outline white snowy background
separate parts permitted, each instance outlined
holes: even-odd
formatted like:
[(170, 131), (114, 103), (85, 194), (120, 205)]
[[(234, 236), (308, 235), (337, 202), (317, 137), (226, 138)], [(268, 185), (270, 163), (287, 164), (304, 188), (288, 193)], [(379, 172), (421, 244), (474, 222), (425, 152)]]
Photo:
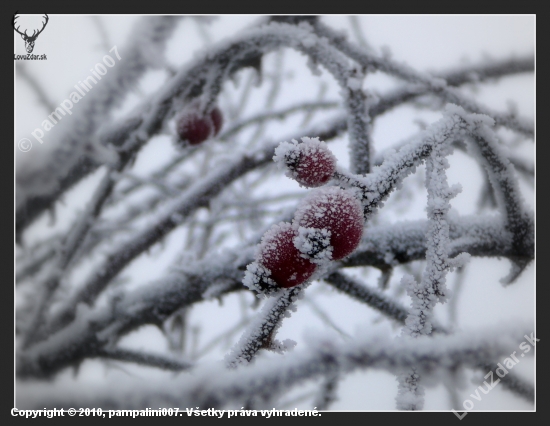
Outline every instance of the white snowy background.
[[(421, 71), (444, 71), (462, 65), (535, 53), (534, 16), (365, 16), (357, 17), (362, 34), (369, 46), (377, 52), (389, 51), (394, 59)], [(36, 94), (17, 73), (20, 63), (37, 80), (51, 101), (57, 106), (108, 52), (105, 46), (117, 45), (124, 62), (124, 46), (139, 16), (99, 16), (105, 31), (103, 36), (90, 16), (51, 16), (48, 26), (37, 40), (34, 54), (47, 53), (48, 60), (17, 62), (15, 77), (16, 141), (29, 135), (50, 113), (37, 100)], [(472, 258), (457, 296), (455, 330), (472, 330), (534, 320), (535, 279), (533, 263), (526, 269), (515, 284), (505, 288), (498, 281), (509, 272), (510, 262), (505, 259)], [(337, 342), (381, 332), (398, 337), (400, 329), (375, 311), (320, 282), (315, 282), (308, 288), (306, 298), (298, 302), (298, 311), (284, 321), (277, 338), (296, 340), (298, 351), (308, 336), (330, 333)], [(51, 381), (18, 380), (16, 384), (16, 407), (22, 407), (45, 396), (93, 395), (117, 389), (121, 391), (151, 384), (184, 382), (187, 373), (174, 373), (113, 361), (87, 360), (77, 370), (65, 369)], [(189, 312), (186, 351), (194, 350), (200, 364), (221, 361), (243, 331), (230, 332), (245, 315), (253, 315), (251, 294), (230, 294), (221, 301), (213, 300), (195, 305)], [(343, 377), (338, 386), (338, 398), (331, 406), (332, 410), (395, 410), (397, 383), (395, 376), (387, 372), (366, 369)], [(316, 101), (323, 82), (325, 100), (340, 101), (339, 87), (325, 70), (320, 77), (312, 75), (303, 56), (289, 49), (283, 49), (283, 81), (274, 109), (305, 101)], [(505, 112), (512, 100), (523, 117), (534, 118), (534, 78), (531, 72), (480, 84), (476, 89), (463, 88), (464, 92), (493, 109)], [(55, 221), (46, 213), (25, 230), (24, 243), (30, 245), (67, 228), (86, 203), (103, 175), (101, 168), (71, 189), (55, 207)], [(377, 119), (373, 132), (374, 149), (377, 153), (419, 131), (419, 122), (432, 123), (442, 117), (440, 113), (404, 105)], [(148, 283), (162, 276), (175, 259), (184, 258), (185, 234), (178, 228), (160, 245), (153, 247), (148, 256), (142, 256), (122, 273), (131, 285)], [(262, 84), (254, 84), (255, 72), (249, 68), (239, 73), (237, 82), (226, 82), (220, 101), (221, 109), (228, 115), (228, 100), (234, 104), (249, 84), (250, 96), (242, 107), (241, 118), (252, 116), (265, 108), (270, 76), (278, 54), (270, 53), (265, 58)], [(451, 201), (452, 207), (462, 215), (476, 214), (482, 180), (482, 169), (462, 152), (455, 152), (449, 159), (448, 184), (460, 183), (464, 191)], [(378, 225), (426, 218), (426, 192), (423, 185), (424, 166), (404, 182), (410, 198), (391, 197), (376, 218)], [(185, 18), (180, 21), (166, 48), (166, 59), (176, 69), (191, 60), (209, 45), (195, 20)], [(145, 146), (132, 169), (134, 175), (143, 176), (165, 163), (177, 152), (169, 136), (157, 136)], [(164, 354), (169, 353), (168, 341), (157, 327), (145, 326), (125, 337), (120, 346)], [(474, 405), (476, 410), (532, 410), (534, 406), (498, 386)], [(219, 16), (207, 27), (211, 43), (222, 41), (256, 22), (258, 16)], [(148, 94), (156, 91), (168, 76), (163, 70), (153, 70), (140, 79), (139, 90), (127, 97), (115, 116), (122, 116)], [(30, 152), (15, 151), (16, 168), (34, 167), (55, 147), (56, 140), (46, 135), (43, 146), (35, 142)], [(282, 193), (307, 191), (275, 171), (264, 184), (253, 191), (263, 197)], [(320, 383), (315, 381), (290, 390), (285, 408), (311, 409), (312, 396)], [(427, 388), (424, 410), (450, 410), (450, 394), (442, 384)], [(298, 130), (304, 115), (269, 125), (264, 132), (267, 140), (276, 141)], [(396, 79), (377, 73), (367, 76), (363, 87), (380, 94), (400, 85)], [(322, 21), (334, 28), (343, 30), (356, 42), (357, 35), (348, 16), (323, 16)], [(329, 144), (340, 166), (348, 167), (347, 133)], [(398, 287), (403, 271), (398, 268), (393, 275), (387, 292), (407, 307), (411, 299)], [(480, 374), (468, 370), (458, 400), (463, 400), (478, 387)], [(527, 356), (513, 370), (531, 383), (534, 379), (534, 359)], [(517, 142), (514, 154), (533, 161), (535, 145), (530, 141)], [(369, 286), (376, 287), (380, 271), (362, 267), (356, 274)], [(436, 305), (435, 316), (441, 324), (450, 324), (449, 303)], [(220, 251), (239, 245), (239, 236), (228, 222), (231, 236), (223, 241)], [(527, 205), (534, 209), (534, 189), (522, 184), (521, 189)], [(249, 131), (236, 142), (228, 143), (228, 152), (236, 148), (235, 143), (245, 144), (253, 132)], [(90, 273), (93, 262), (72, 273), (75, 277)], [(453, 296), (457, 274), (449, 273), (447, 282)], [(15, 35), (15, 52), (24, 53), (24, 42)], [(230, 155), (220, 143), (210, 149), (218, 155)], [(320, 112), (312, 122), (320, 122), (331, 114)], [(27, 297), (24, 283), (17, 290), (17, 297)], [(18, 246), (15, 255), (20, 256), (24, 249)], [(262, 354), (258, 357), (279, 357), (275, 354)]]

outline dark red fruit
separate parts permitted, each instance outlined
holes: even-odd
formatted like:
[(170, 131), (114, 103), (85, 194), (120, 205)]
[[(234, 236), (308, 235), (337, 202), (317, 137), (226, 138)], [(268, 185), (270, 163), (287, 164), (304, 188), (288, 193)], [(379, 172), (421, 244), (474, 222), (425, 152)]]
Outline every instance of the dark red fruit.
[(180, 117), (177, 126), (177, 131), (180, 138), (187, 141), (192, 145), (199, 144), (208, 139), (212, 131), (213, 126), (210, 120), (209, 120), (195, 112), (187, 112)]
[(218, 134), (222, 127), (223, 123), (223, 117), (221, 112), (219, 108), (217, 107), (216, 107), (211, 111), (210, 116), (211, 117), (214, 127), (214, 137)]
[(198, 113), (199, 102), (193, 102), (183, 114), (179, 118), (177, 124), (177, 132), (180, 138), (181, 139), (187, 141), (192, 145), (196, 145), (201, 143), (209, 138), (218, 134), (223, 124), (223, 116), (219, 108), (215, 107), (210, 113), (205, 116)]
[(257, 255), (257, 261), (271, 272), (270, 278), (274, 281), (281, 287), (287, 288), (296, 286), (304, 282), (311, 277), (316, 268), (315, 264), (304, 258), (294, 245), (293, 240), (297, 235), (297, 231), (293, 229), (290, 223), (281, 222), (280, 224), (272, 226), (263, 237)]
[(289, 143), (283, 143), (276, 151), (275, 161), (282, 161), (288, 170), (287, 175), (295, 180), (301, 185), (307, 187), (318, 187), (328, 182), (332, 177), (336, 169), (336, 159), (325, 143), (316, 138), (302, 137), (302, 143), (297, 143), (296, 139)]
[(350, 192), (337, 187), (330, 187), (317, 190), (303, 200), (296, 213), (293, 224), (294, 229), (299, 227), (325, 229), (331, 232), (330, 241), (332, 248), (332, 260), (340, 260), (353, 252), (360, 242), (363, 232), (363, 211), (361, 203)]

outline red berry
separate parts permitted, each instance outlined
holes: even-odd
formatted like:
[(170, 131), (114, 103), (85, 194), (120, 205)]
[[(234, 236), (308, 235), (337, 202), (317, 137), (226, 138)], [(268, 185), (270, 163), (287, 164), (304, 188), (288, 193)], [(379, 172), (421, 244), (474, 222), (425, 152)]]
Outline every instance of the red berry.
[(200, 144), (208, 138), (212, 131), (212, 123), (204, 117), (200, 116), (197, 112), (185, 112), (180, 118), (177, 124), (177, 131), (180, 138), (187, 141), (192, 145)]
[(199, 113), (200, 102), (194, 101), (189, 104), (186, 110), (179, 118), (177, 124), (177, 132), (180, 138), (181, 139), (187, 141), (192, 145), (196, 145), (201, 143), (209, 138), (218, 134), (223, 124), (223, 115), (218, 107), (214, 107), (210, 113), (204, 116)]
[(221, 112), (219, 108), (218, 107), (214, 107), (210, 114), (214, 127), (214, 136), (216, 136), (219, 132), (223, 124), (223, 117)]
[(333, 175), (336, 169), (336, 159), (325, 143), (316, 138), (302, 137), (302, 144), (292, 139), (292, 143), (284, 142), (279, 145), (275, 151), (274, 160), (287, 169), (287, 176), (295, 180), (301, 185), (307, 187), (318, 187), (328, 182)]
[(327, 187), (315, 191), (303, 200), (295, 215), (293, 226), (296, 230), (300, 227), (322, 229), (330, 231), (330, 243), (332, 247), (332, 259), (337, 260), (344, 258), (353, 252), (360, 242), (363, 231), (363, 209), (359, 200), (350, 192), (337, 187)]
[(293, 239), (297, 236), (297, 232), (290, 223), (281, 222), (280, 224), (272, 226), (263, 236), (257, 255), (257, 261), (271, 272), (270, 278), (281, 287), (289, 288), (301, 284), (311, 277), (316, 268), (315, 264), (304, 258), (294, 245)]

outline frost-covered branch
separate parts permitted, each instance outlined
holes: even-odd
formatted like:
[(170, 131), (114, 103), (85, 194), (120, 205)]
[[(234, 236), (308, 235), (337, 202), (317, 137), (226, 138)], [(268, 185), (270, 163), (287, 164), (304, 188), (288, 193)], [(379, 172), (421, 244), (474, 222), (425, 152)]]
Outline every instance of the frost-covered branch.
[(329, 374), (324, 378), (313, 405), (320, 411), (329, 409), (330, 405), (337, 400), (337, 392), (339, 377), (337, 373)]
[[(421, 282), (417, 283), (413, 277), (407, 275), (402, 280), (412, 301), (411, 308), (402, 331), (403, 336), (415, 338), (421, 335), (430, 335), (433, 328), (432, 324), (433, 308), (437, 302), (445, 302), (447, 298), (445, 281), (447, 273), (451, 267), (458, 266), (449, 257), (449, 228), (447, 217), (450, 206), (449, 200), (461, 191), (460, 187), (452, 188), (448, 187), (445, 169), (449, 167), (446, 157), (450, 152), (449, 138), (453, 135), (446, 128), (440, 133), (433, 136), (433, 147), (430, 157), (426, 162), (426, 186), (428, 194), (428, 209), (429, 226), (426, 235), (427, 244), (426, 259), (426, 267), (423, 273)], [(397, 401), (397, 409), (414, 410), (422, 409), (424, 402), (423, 398), (424, 393), (416, 367), (398, 376), (399, 385)]]
[[(481, 357), (496, 359), (506, 354), (521, 341), (531, 325), (525, 324), (521, 326), (515, 325), (511, 328), (472, 333), (460, 333), (450, 336), (443, 336), (433, 339), (396, 340), (380, 336), (375, 339), (366, 339), (347, 344), (336, 344), (329, 340), (320, 340), (305, 353), (295, 353), (292, 358), (285, 358), (278, 361), (272, 360), (259, 360), (252, 366), (243, 371), (239, 369), (235, 372), (222, 374), (228, 379), (216, 381), (215, 387), (204, 384), (209, 382), (204, 379), (199, 382), (203, 385), (201, 390), (199, 400), (192, 399), (192, 405), (197, 404), (201, 406), (217, 406), (221, 403), (227, 403), (228, 399), (239, 400), (248, 396), (276, 392), (280, 389), (287, 389), (294, 384), (330, 373), (335, 368), (347, 373), (358, 368), (381, 368), (392, 372), (397, 368), (404, 368), (416, 366), (425, 373), (442, 368), (446, 369), (461, 366), (477, 366), (477, 360)], [(191, 389), (185, 392), (184, 400), (196, 394)]]
[[(522, 58), (515, 58), (492, 62), (488, 64), (476, 64), (445, 72), (437, 73), (434, 77), (444, 80), (448, 86), (459, 86), (470, 83), (478, 84), (482, 82), (496, 78), (511, 76), (519, 73), (534, 72), (534, 56)], [(405, 87), (394, 90), (378, 97), (378, 101), (375, 105), (371, 106), (369, 110), (371, 117), (377, 117), (396, 107), (407, 103), (421, 96), (432, 93), (431, 87), (412, 84)]]
[[(183, 100), (189, 100), (206, 91), (205, 100), (201, 107), (207, 109), (220, 89), (222, 82), (243, 66), (247, 65), (250, 60), (280, 47), (291, 47), (309, 56), (311, 60), (321, 64), (333, 75), (345, 92), (344, 100), (348, 111), (351, 138), (359, 148), (368, 145), (367, 119), (364, 95), (356, 82), (361, 80), (356, 69), (350, 67), (344, 56), (322, 39), (318, 38), (309, 27), (273, 23), (258, 29), (249, 30), (240, 39), (219, 45), (215, 52), (178, 72), (148, 104), (138, 107), (134, 117), (128, 119), (108, 132), (108, 136), (103, 136), (107, 141), (118, 140), (124, 143), (118, 150), (119, 155), (130, 156), (153, 135), (157, 133), (165, 122), (173, 116)], [(86, 156), (75, 169), (72, 162), (67, 160), (66, 169), (73, 166), (73, 170), (58, 170), (48, 177), (49, 186), (43, 181), (41, 186), (31, 189), (29, 179), (21, 177), (21, 186), (27, 195), (18, 202), (18, 229), (22, 229), (42, 211), (52, 203), (59, 194), (75, 183), (86, 174), (97, 167), (97, 163)], [(93, 134), (95, 129), (86, 128), (85, 136)], [(59, 176), (55, 182), (51, 182), (53, 176)], [(134, 65), (130, 56), (126, 61)], [(105, 85), (100, 87), (109, 88)]]
[(40, 83), (34, 76), (29, 73), (27, 66), (23, 63), (16, 63), (16, 69), (17, 75), (26, 81), (33, 90), (37, 97), (40, 104), (48, 111), (54, 111), (56, 107), (53, 101), (49, 97)]
[[(534, 386), (527, 382), (522, 378), (510, 372), (505, 377), (499, 377), (503, 387), (520, 396), (531, 403), (535, 403), (535, 390)], [(478, 366), (485, 374), (492, 372), (494, 377), (498, 376), (497, 370), (499, 366), (492, 363), (483, 363)]]
[(263, 148), (256, 157), (245, 155), (239, 158), (236, 162), (218, 170), (211, 171), (210, 176), (192, 186), (179, 197), (166, 207), (165, 212), (156, 222), (125, 243), (115, 249), (107, 258), (106, 262), (98, 268), (96, 274), (84, 284), (82, 288), (66, 305), (63, 312), (53, 320), (54, 330), (64, 325), (72, 319), (76, 306), (80, 303), (92, 303), (114, 277), (135, 258), (164, 237), (175, 228), (194, 211), (200, 207), (208, 205), (209, 200), (218, 194), (228, 184), (238, 177), (250, 170), (269, 161), (273, 149), (271, 145), (268, 149)]
[(237, 133), (251, 125), (265, 122), (266, 121), (276, 119), (281, 120), (296, 112), (308, 112), (312, 110), (321, 110), (334, 108), (338, 106), (338, 102), (307, 102), (289, 107), (281, 110), (258, 114), (249, 118), (236, 123), (220, 134), (219, 139), (222, 140), (227, 140), (231, 138)]
[(407, 309), (383, 294), (379, 292), (360, 284), (353, 279), (340, 272), (334, 272), (323, 279), (328, 283), (340, 291), (357, 300), (368, 305), (382, 313), (388, 317), (400, 323), (404, 323), (408, 313)]
[[(426, 251), (425, 237), (428, 225), (428, 221), (411, 221), (369, 228), (362, 243), (356, 251), (344, 261), (344, 265), (352, 267), (357, 266), (374, 266), (380, 268), (384, 268), (419, 260), (425, 259)], [(471, 256), (490, 257), (513, 256), (512, 248), (501, 219), (490, 216), (481, 217), (473, 216), (465, 216), (458, 218), (450, 218), (449, 223), (449, 233), (451, 240), (449, 248), (449, 256), (455, 256), (462, 252), (468, 252)], [(523, 254), (525, 259), (534, 259), (529, 254), (530, 250)]]
[[(275, 343), (274, 338), (283, 318), (291, 315), (289, 311), (296, 310), (294, 303), (299, 298), (303, 290), (303, 286), (298, 286), (290, 289), (281, 290), (279, 295), (275, 295), (266, 302), (262, 310), (250, 324), (245, 332), (236, 344), (226, 356), (225, 361), (228, 367), (234, 368), (240, 365), (249, 363), (261, 348), (271, 349)], [(281, 342), (281, 349), (293, 347), (292, 343)]]
[[(472, 150), (479, 157), (487, 172), (495, 194), (499, 208), (505, 219), (505, 226), (512, 235), (512, 250), (520, 255), (527, 254), (533, 245), (534, 231), (534, 222), (532, 214), (526, 211), (524, 200), (520, 194), (519, 185), (511, 162), (502, 153), (495, 135), (488, 126), (492, 123), (480, 120), (478, 129), (470, 135), (473, 141)], [(502, 282), (509, 283), (524, 269), (528, 262), (519, 259), (514, 261), (515, 267), (508, 278)]]
[(467, 65), (456, 68), (447, 72), (443, 72), (437, 73), (437, 77), (443, 78), (447, 83), (447, 85), (458, 86), (467, 83), (474, 83), (527, 72), (534, 72), (535, 64), (535, 59), (533, 55), (524, 57), (513, 57), (508, 59), (498, 60), (492, 60), (484, 63)]
[(367, 70), (379, 70), (403, 79), (412, 83), (422, 84), (435, 94), (443, 97), (446, 102), (457, 104), (470, 112), (487, 115), (494, 119), (496, 124), (504, 126), (530, 137), (534, 137), (534, 127), (532, 121), (517, 117), (513, 114), (502, 114), (480, 104), (460, 93), (456, 88), (448, 87), (448, 83), (443, 79), (419, 72), (404, 64), (397, 63), (389, 58), (376, 56), (367, 50), (346, 40), (346, 37), (338, 33), (319, 21), (315, 26), (316, 32), (321, 36), (327, 37), (337, 48), (356, 61)]
[(27, 349), (18, 351), (17, 370), (19, 376), (49, 377), (61, 369), (89, 357), (95, 357), (103, 347), (111, 342), (116, 342), (122, 335), (145, 324), (160, 325), (177, 310), (214, 296), (217, 292), (205, 293), (211, 285), (219, 286), (219, 292), (224, 293), (242, 289), (242, 271), (235, 271), (230, 256), (225, 262), (232, 267), (212, 270), (211, 273), (205, 272), (205, 265), (212, 260), (206, 259), (203, 265), (196, 265), (197, 271), (203, 273), (191, 273), (173, 272), (160, 281), (151, 283), (131, 292), (124, 292), (124, 298), (118, 292), (111, 293), (108, 303), (88, 310), (83, 303), (77, 307), (74, 320), (61, 330), (52, 334), (45, 340), (35, 343)]
[(426, 186), (428, 194), (428, 201), (427, 205), (429, 223), (426, 235), (427, 244), (426, 259), (426, 266), (420, 283), (416, 283), (412, 277), (407, 277), (407, 291), (412, 300), (412, 310), (407, 319), (404, 334), (412, 337), (416, 337), (422, 334), (429, 335), (432, 329), (431, 320), (433, 308), (437, 302), (445, 302), (447, 298), (445, 281), (447, 272), (453, 267), (460, 266), (454, 260), (449, 257), (449, 248), (450, 242), (449, 235), (448, 212), (450, 208), (450, 200), (462, 190), (460, 186), (450, 188), (447, 183), (446, 170), (449, 166), (446, 156), (450, 153), (449, 139), (452, 134), (444, 130), (440, 135), (434, 135), (433, 148), (429, 159), (426, 163)]
[(150, 354), (119, 348), (113, 349), (104, 349), (97, 352), (97, 356), (101, 358), (133, 363), (151, 367), (159, 368), (164, 370), (175, 371), (181, 371), (190, 369), (194, 365), (176, 359), (172, 359), (167, 357), (154, 354)]
[[(67, 235), (58, 250), (52, 274), (46, 280), (42, 288), (44, 291), (43, 295), (39, 298), (39, 303), (25, 339), (25, 345), (31, 344), (38, 331), (40, 325), (44, 320), (44, 315), (49, 306), (52, 296), (58, 287), (63, 274), (81, 245), (84, 241), (94, 221), (100, 213), (105, 202), (109, 196), (116, 182), (114, 176), (115, 170), (108, 170), (95, 192), (86, 209), (80, 216)], [(122, 164), (117, 164), (117, 171), (119, 171), (125, 166)]]
[[(302, 383), (332, 374), (336, 369), (345, 374), (364, 369), (379, 369), (391, 372), (416, 366), (424, 375), (443, 370), (455, 369), (460, 366), (477, 367), (483, 359), (498, 359), (510, 353), (530, 330), (533, 325), (515, 323), (505, 327), (473, 331), (469, 330), (448, 336), (440, 336), (436, 339), (423, 338), (407, 340), (398, 340), (382, 335), (360, 337), (353, 342), (336, 344), (332, 340), (321, 339), (298, 353), (294, 352), (292, 357), (258, 360), (254, 364), (244, 368), (226, 370), (221, 366), (207, 366), (195, 370), (193, 376), (184, 381), (185, 387), (179, 382), (163, 383), (163, 390), (148, 384), (148, 392), (141, 389), (129, 389), (124, 392), (118, 392), (117, 405), (126, 408), (135, 408), (135, 396), (139, 395), (138, 401), (149, 393), (171, 397), (177, 396), (183, 407), (219, 408), (233, 401), (238, 403), (252, 397), (265, 398)], [(93, 402), (84, 397), (77, 405), (86, 406)]]

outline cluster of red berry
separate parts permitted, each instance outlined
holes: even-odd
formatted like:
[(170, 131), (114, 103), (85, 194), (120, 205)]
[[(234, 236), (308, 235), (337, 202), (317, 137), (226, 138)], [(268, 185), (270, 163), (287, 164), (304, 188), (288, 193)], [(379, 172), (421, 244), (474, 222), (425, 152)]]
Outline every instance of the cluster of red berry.
[[(256, 255), (256, 261), (248, 267), (247, 285), (263, 292), (268, 293), (282, 287), (287, 288), (302, 284), (312, 276), (319, 266), (328, 261), (341, 259), (349, 255), (357, 248), (363, 234), (363, 209), (361, 203), (352, 192), (333, 186), (313, 190), (299, 205), (292, 223), (282, 222), (273, 226), (264, 234)], [(292, 177), (303, 186), (312, 187), (321, 186), (331, 179), (336, 169), (336, 159), (323, 142), (316, 139), (302, 138), (303, 143), (283, 143), (277, 149), (274, 159), (288, 169), (287, 176)]]
[(220, 110), (216, 105), (209, 113), (203, 114), (199, 113), (198, 103), (192, 103), (180, 116), (177, 120), (177, 132), (181, 142), (186, 142), (192, 145), (197, 145), (218, 134), (223, 124), (223, 116)]
[[(363, 231), (363, 210), (360, 202), (351, 192), (335, 186), (315, 190), (301, 202), (292, 223), (282, 223), (273, 226), (263, 237), (256, 256), (256, 262), (248, 266), (248, 285), (261, 291), (269, 293), (282, 287), (287, 288), (301, 284), (308, 280), (324, 262), (344, 258), (353, 252), (360, 242)], [(316, 138), (303, 137), (301, 144), (295, 140), (281, 143), (276, 149), (274, 159), (286, 172), (287, 176), (295, 180), (302, 186), (314, 188), (324, 185), (331, 180), (336, 170), (336, 159), (325, 143)], [(218, 134), (223, 124), (223, 117), (219, 108), (215, 107), (205, 114), (201, 114), (198, 102), (194, 101), (177, 119), (177, 131), (180, 143), (197, 145)]]

